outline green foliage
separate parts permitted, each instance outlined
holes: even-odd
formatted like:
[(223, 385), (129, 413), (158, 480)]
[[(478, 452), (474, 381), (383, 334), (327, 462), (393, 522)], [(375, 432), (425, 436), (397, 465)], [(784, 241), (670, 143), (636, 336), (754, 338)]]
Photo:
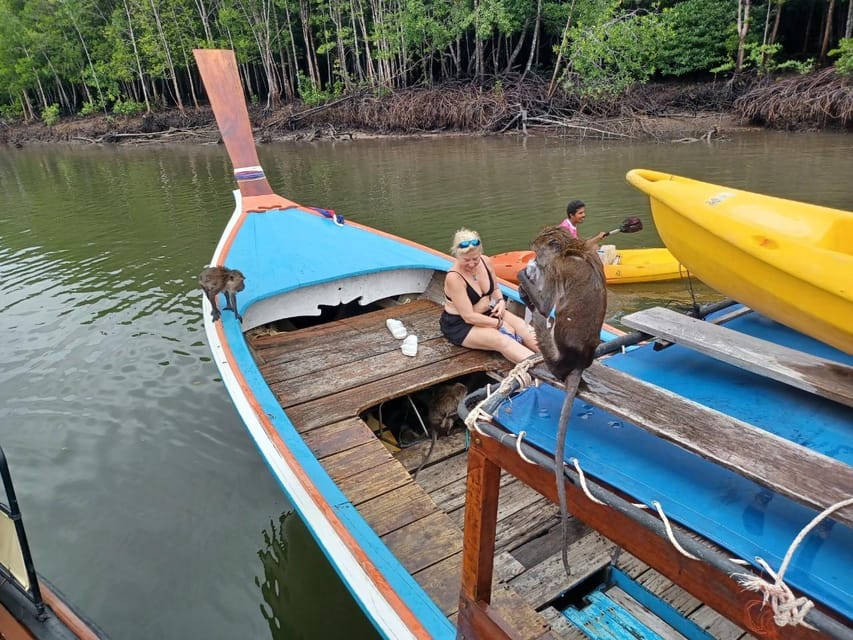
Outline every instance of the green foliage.
[(839, 41), (839, 47), (828, 52), (830, 56), (837, 57), (834, 63), (835, 68), (838, 73), (844, 74), (853, 75), (853, 38), (846, 38)]
[(135, 115), (145, 111), (145, 104), (129, 99), (124, 100), (118, 99), (113, 106), (113, 113), (120, 115)]
[(21, 104), (17, 102), (5, 105), (0, 105), (0, 118), (11, 120), (17, 119), (23, 117), (23, 110)]
[(330, 93), (322, 90), (315, 86), (309, 77), (300, 70), (297, 77), (298, 85), (298, 92), (303, 101), (307, 105), (312, 106), (320, 104), (326, 101), (331, 97)]
[(52, 126), (58, 123), (60, 115), (60, 109), (58, 104), (54, 103), (44, 108), (41, 112), (41, 117), (45, 124), (49, 126)]
[(623, 92), (632, 84), (645, 81), (654, 74), (658, 47), (663, 34), (663, 26), (657, 14), (629, 14), (618, 16), (587, 26), (582, 23), (571, 29), (570, 35), (569, 72), (564, 78), (564, 86), (569, 90), (591, 97), (605, 97), (618, 95)]
[(669, 76), (682, 76), (694, 72), (707, 70), (724, 64), (728, 60), (730, 47), (736, 46), (735, 19), (737, 3), (733, 0), (724, 0), (712, 2), (705, 0), (686, 0), (662, 11), (662, 19), (661, 37), (656, 64), (661, 74)]

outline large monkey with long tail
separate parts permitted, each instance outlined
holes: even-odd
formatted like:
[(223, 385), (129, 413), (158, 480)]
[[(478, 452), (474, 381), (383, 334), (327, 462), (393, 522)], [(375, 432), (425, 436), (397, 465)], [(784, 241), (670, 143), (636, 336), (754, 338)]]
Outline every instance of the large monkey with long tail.
[(606, 278), (601, 260), (595, 251), (561, 227), (545, 227), (530, 245), (535, 254), (535, 261), (518, 274), (520, 295), (532, 312), (532, 323), (544, 361), (554, 376), (563, 381), (565, 386), (565, 397), (560, 414), (555, 451), (555, 469), (562, 523), (562, 559), (565, 572), (570, 575), (567, 554), (568, 519), (563, 460), (569, 420), (582, 373), (592, 363), (599, 341), (607, 303)]

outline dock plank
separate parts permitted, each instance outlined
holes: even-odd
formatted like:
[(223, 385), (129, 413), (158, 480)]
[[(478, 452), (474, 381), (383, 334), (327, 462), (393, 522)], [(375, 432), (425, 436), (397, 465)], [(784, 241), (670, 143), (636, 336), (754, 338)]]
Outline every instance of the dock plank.
[(690, 317), (662, 307), (656, 307), (625, 315), (620, 321), (627, 326), (660, 337), (740, 368), (846, 405), (853, 407), (853, 367), (809, 354), (735, 331), (709, 322)]
[[(745, 477), (819, 511), (847, 498), (853, 482), (853, 467), (794, 443), (742, 421), (689, 400), (660, 387), (645, 382), (595, 361), (584, 373), (585, 388), (579, 390), (578, 397), (706, 459), (733, 470)], [(835, 511), (831, 517), (853, 526), (851, 510)]]

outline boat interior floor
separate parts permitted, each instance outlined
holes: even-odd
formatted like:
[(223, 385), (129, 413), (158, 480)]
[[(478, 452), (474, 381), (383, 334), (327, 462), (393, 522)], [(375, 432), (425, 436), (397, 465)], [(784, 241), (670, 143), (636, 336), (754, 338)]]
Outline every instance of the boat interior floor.
[[(403, 396), (474, 375), (503, 376), (512, 366), (498, 354), (453, 346), (441, 335), (438, 324), (441, 305), (424, 298), (309, 327), (271, 334), (251, 332), (246, 336), (259, 368), (299, 433), (329, 474), (367, 522), (453, 623), (457, 618), (460, 592), (467, 461), (465, 432), (461, 428), (439, 439), (415, 481), (413, 474), (424, 461), (431, 443), (427, 438), (392, 453), (362, 417), (370, 409)], [(618, 568), (716, 639), (731, 640), (750, 637), (747, 633), (650, 568), (573, 517), (568, 552), (573, 575), (565, 576), (560, 556), (561, 534), (558, 508), (552, 502), (509, 474), (503, 473), (500, 493), (492, 606), (524, 638), (587, 638), (560, 613), (570, 599), (583, 599), (582, 589), (593, 589), (609, 566)], [(618, 590), (611, 595), (665, 638), (685, 637)], [(400, 320), (409, 332), (418, 336), (417, 356), (406, 356), (384, 322), (391, 318)]]

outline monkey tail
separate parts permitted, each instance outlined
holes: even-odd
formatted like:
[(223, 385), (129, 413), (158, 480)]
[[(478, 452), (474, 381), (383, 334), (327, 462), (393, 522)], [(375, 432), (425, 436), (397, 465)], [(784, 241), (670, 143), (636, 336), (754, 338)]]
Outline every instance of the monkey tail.
[(432, 430), (431, 444), (426, 454), (418, 467), (412, 476), (412, 479), (415, 480), (422, 469), (426, 464), (430, 458), (432, 454), (437, 441), (437, 431)]
[(565, 396), (560, 415), (558, 425), (557, 439), (554, 458), (555, 466), (555, 474), (561, 519), (561, 551), (563, 567), (567, 576), (571, 576), (571, 569), (569, 565), (567, 553), (568, 539), (568, 508), (565, 487), (564, 460), (565, 442), (573, 404), (581, 378), (582, 369), (574, 369), (565, 377)]

